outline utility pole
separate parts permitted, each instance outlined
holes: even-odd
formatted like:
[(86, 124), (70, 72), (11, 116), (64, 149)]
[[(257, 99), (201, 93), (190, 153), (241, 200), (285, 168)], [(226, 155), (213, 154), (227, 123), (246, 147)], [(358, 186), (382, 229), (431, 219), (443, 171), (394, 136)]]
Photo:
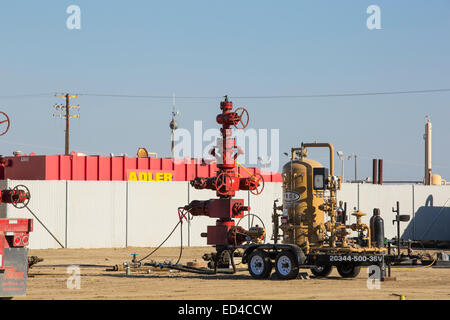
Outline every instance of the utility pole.
[(53, 114), (53, 116), (58, 117), (65, 118), (66, 123), (65, 136), (65, 155), (69, 155), (70, 153), (69, 149), (70, 133), (70, 125), (69, 127), (70, 118), (78, 118), (81, 116), (77, 115), (71, 115), (70, 113), (70, 109), (79, 109), (79, 106), (71, 106), (70, 103), (70, 99), (77, 98), (79, 97), (75, 95), (71, 95), (68, 93), (65, 94), (55, 94), (55, 97), (64, 97), (66, 101), (65, 100), (65, 105), (59, 104), (55, 104), (54, 106), (57, 110), (61, 110), (65, 109), (65, 114)]

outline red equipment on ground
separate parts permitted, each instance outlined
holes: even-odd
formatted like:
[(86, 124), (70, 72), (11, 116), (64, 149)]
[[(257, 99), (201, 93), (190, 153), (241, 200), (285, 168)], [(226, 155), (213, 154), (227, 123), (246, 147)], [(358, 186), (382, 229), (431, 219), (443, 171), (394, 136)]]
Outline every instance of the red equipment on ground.
[(207, 232), (201, 235), (207, 238), (207, 244), (216, 246), (218, 253), (228, 249), (231, 254), (235, 247), (247, 241), (259, 242), (265, 237), (265, 230), (261, 228), (251, 228), (250, 232), (240, 226), (236, 226), (234, 219), (243, 219), (245, 212), (250, 212), (250, 207), (244, 205), (244, 199), (234, 199), (235, 192), (241, 190), (247, 190), (254, 194), (260, 194), (264, 186), (263, 177), (259, 174), (252, 174), (248, 177), (240, 177), (237, 168), (236, 158), (244, 152), (236, 144), (236, 139), (232, 137), (232, 126), (238, 129), (243, 129), (247, 127), (249, 120), (247, 109), (239, 108), (233, 111), (233, 103), (225, 95), (225, 100), (221, 102), (220, 107), (222, 111), (216, 118), (217, 123), (222, 125), (220, 138), (217, 146), (209, 153), (216, 157), (218, 170), (215, 177), (203, 178), (198, 177), (190, 182), (195, 189), (204, 189), (215, 190), (218, 199), (202, 200), (194, 200), (183, 208), (193, 216), (207, 216), (213, 218), (217, 218), (216, 225), (207, 227)]
[[(30, 233), (33, 229), (33, 219), (0, 219), (0, 297), (11, 297), (26, 294), (26, 286), (28, 267), (28, 247)], [(30, 199), (30, 193), (27, 187), (19, 185), (11, 189), (0, 190), (0, 203), (12, 204), (15, 208), (23, 208), (27, 206)], [(4, 112), (0, 112), (7, 120), (0, 120), (0, 126), (6, 123), (6, 129), (0, 129), (0, 136), (4, 134), (8, 131), (10, 124), (9, 118)], [(4, 166), (5, 162), (0, 160), (0, 166)]]

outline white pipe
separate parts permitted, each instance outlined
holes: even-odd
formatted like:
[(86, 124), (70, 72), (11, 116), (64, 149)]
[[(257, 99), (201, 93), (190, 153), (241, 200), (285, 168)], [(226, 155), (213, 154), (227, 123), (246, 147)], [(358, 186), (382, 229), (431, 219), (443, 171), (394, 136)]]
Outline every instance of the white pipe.
[(431, 155), (431, 145), (432, 125), (430, 120), (428, 116), (426, 117), (425, 128), (425, 133), (424, 137), (425, 141), (425, 171), (424, 184), (426, 185), (430, 185), (431, 183), (432, 166)]

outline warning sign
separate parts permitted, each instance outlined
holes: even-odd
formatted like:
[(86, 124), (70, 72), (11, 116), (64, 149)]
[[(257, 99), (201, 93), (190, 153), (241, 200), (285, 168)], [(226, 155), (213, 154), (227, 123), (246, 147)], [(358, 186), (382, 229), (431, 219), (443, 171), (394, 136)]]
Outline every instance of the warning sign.
[(4, 265), (2, 269), (0, 269), (0, 297), (10, 297), (24, 295), (26, 294), (27, 271), (28, 263), (28, 249), (24, 248), (5, 248), (4, 250), (3, 259)]

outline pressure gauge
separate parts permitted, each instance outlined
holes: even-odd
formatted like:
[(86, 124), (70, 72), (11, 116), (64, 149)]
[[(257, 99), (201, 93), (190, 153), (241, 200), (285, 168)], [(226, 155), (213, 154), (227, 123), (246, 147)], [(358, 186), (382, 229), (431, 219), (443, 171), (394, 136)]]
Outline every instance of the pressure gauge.
[(318, 174), (314, 176), (314, 189), (324, 189), (324, 176)]
[(327, 188), (328, 180), (328, 169), (326, 168), (320, 167), (322, 168), (314, 168), (313, 171), (313, 189), (316, 190), (324, 190)]

